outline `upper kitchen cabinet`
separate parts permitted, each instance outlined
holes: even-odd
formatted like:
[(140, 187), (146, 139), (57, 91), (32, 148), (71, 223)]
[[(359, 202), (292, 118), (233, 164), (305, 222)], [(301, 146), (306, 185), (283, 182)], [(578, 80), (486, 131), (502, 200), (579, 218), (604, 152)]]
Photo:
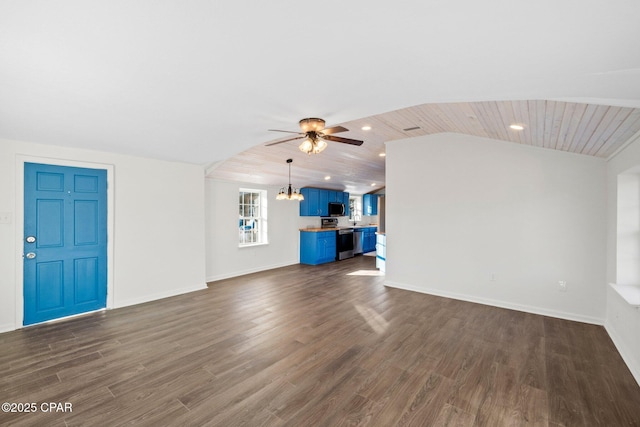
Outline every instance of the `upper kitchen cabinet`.
[(304, 198), (304, 200), (299, 203), (300, 216), (321, 216), (320, 203), (321, 205), (320, 194), (321, 190), (314, 188), (301, 188), (300, 191)]
[(369, 216), (378, 214), (378, 194), (363, 194), (363, 215), (367, 215)]
[(329, 190), (306, 187), (299, 190), (304, 197), (304, 200), (300, 202), (299, 208), (300, 216), (329, 216), (329, 212), (328, 210), (330, 202), (345, 203), (345, 215), (349, 216), (349, 193), (341, 192), (333, 190)]
[(345, 216), (349, 217), (350, 216), (350, 212), (349, 193), (345, 192), (341, 192), (343, 193), (338, 193), (342, 195), (342, 200), (340, 201), (344, 204), (345, 208)]
[(342, 203), (345, 208), (345, 216), (349, 216), (350, 212), (349, 205), (349, 193), (337, 191), (327, 191), (328, 197), (328, 202), (335, 203)]
[(329, 209), (328, 205), (330, 200), (330, 192), (325, 190), (320, 189), (319, 192), (319, 207), (318, 205), (319, 216), (329, 216)]

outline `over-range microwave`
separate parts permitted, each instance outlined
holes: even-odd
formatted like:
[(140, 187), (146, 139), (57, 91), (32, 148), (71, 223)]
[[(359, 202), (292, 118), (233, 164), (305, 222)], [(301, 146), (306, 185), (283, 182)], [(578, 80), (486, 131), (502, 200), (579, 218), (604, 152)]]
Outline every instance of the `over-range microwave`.
[(333, 202), (329, 202), (328, 206), (329, 216), (345, 216), (345, 206), (343, 203)]

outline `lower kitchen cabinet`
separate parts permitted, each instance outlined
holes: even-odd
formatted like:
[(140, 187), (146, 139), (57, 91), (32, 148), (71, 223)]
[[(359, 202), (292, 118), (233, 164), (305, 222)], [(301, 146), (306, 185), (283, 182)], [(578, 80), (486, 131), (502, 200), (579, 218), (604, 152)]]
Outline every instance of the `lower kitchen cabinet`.
[(331, 231), (300, 231), (300, 263), (304, 264), (315, 265), (336, 261), (336, 230)]
[(375, 251), (376, 247), (376, 235), (377, 227), (368, 227), (363, 229), (363, 253), (367, 253), (370, 252)]

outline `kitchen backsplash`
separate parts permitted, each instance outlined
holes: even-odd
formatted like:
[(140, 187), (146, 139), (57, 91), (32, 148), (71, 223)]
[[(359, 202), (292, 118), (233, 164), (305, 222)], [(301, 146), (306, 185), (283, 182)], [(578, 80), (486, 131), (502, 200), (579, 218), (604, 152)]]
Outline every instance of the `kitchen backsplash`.
[[(319, 228), (321, 225), (321, 217), (314, 217), (300, 216), (298, 220), (300, 229), (307, 228)], [(357, 226), (361, 226), (378, 225), (378, 215), (369, 216), (363, 215), (361, 220), (356, 223)], [(346, 217), (338, 217), (338, 227), (344, 227), (353, 226), (353, 221), (349, 221), (349, 218), (345, 216)]]

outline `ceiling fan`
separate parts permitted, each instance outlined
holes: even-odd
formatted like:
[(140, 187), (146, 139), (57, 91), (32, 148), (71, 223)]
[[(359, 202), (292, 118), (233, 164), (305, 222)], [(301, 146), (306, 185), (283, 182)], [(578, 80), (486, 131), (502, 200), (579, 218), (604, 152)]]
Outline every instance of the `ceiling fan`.
[(266, 146), (274, 145), (294, 140), (304, 139), (301, 145), (299, 146), (300, 150), (308, 154), (317, 154), (324, 150), (327, 146), (326, 141), (344, 143), (359, 146), (363, 144), (363, 140), (358, 140), (336, 136), (333, 134), (349, 130), (341, 126), (336, 126), (325, 129), (325, 120), (318, 118), (305, 118), (299, 121), (299, 125), (302, 132), (296, 132), (281, 130), (269, 129), (269, 131), (292, 133), (297, 134), (298, 136), (266, 144)]

